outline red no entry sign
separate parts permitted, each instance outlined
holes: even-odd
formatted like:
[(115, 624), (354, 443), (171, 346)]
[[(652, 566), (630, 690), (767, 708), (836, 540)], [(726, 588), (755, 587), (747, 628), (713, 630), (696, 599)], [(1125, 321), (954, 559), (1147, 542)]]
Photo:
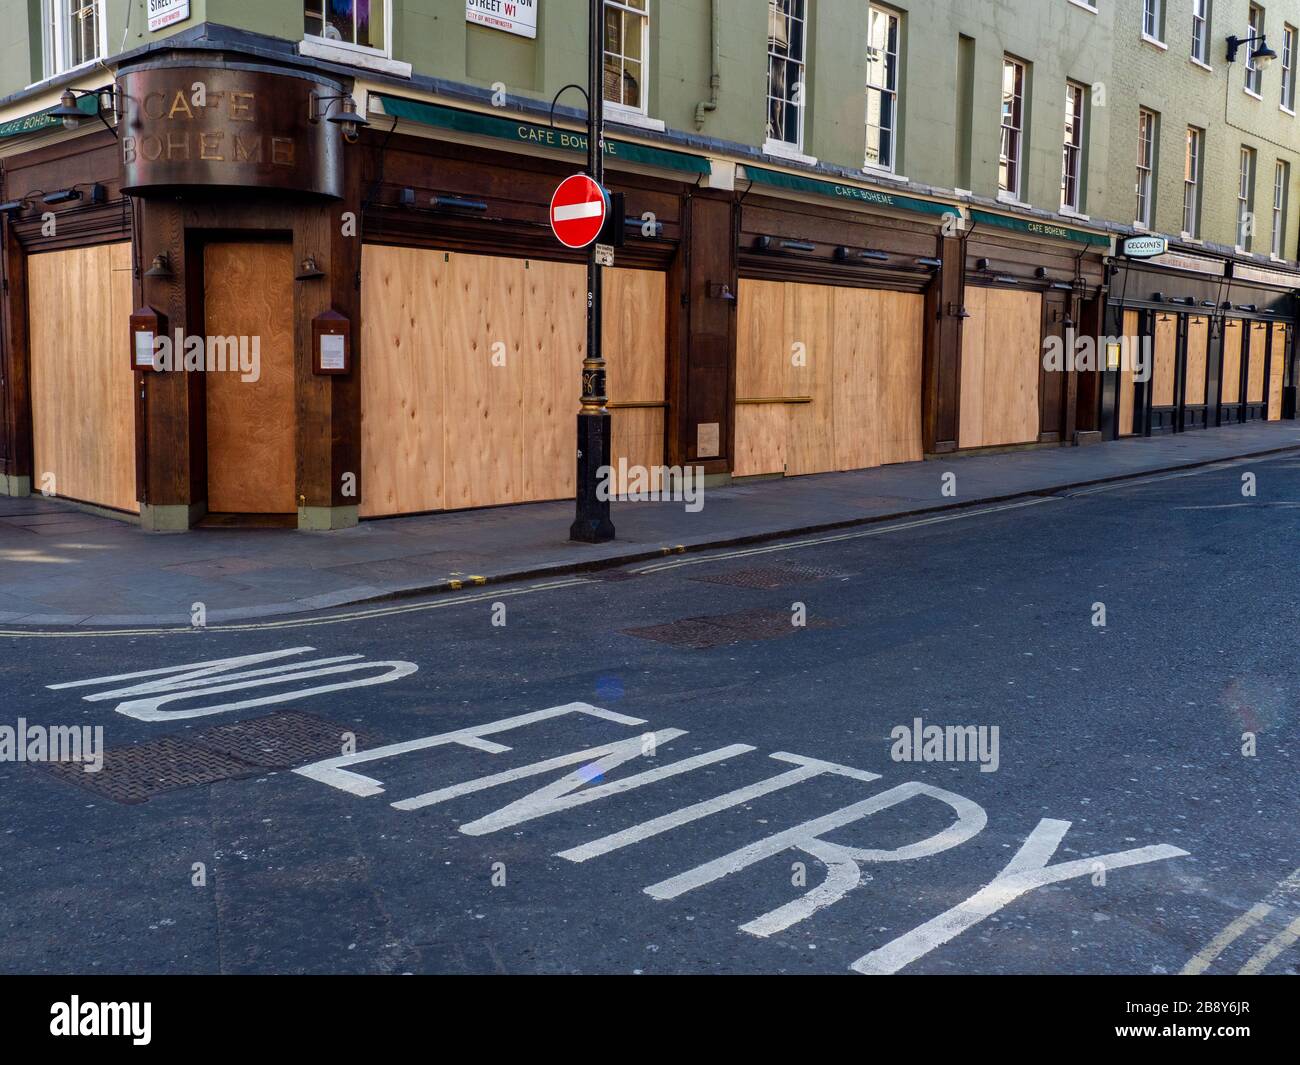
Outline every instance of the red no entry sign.
[(569, 248), (583, 248), (592, 243), (600, 233), (608, 212), (608, 199), (602, 187), (585, 174), (575, 174), (561, 182), (552, 197), (550, 212), (551, 227), (558, 240)]

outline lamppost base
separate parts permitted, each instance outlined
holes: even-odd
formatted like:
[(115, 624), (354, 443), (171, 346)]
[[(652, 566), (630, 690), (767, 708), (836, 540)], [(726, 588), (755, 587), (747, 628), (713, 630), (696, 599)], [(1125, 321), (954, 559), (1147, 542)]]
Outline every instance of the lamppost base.
[[(602, 543), (615, 539), (615, 531), (610, 515), (611, 502), (609, 498), (612, 488), (610, 453), (611, 419), (609, 413), (579, 413), (577, 417), (577, 436), (578, 440), (576, 514), (570, 530), (570, 540), (585, 543)], [(605, 489), (603, 500), (599, 498), (602, 482)]]

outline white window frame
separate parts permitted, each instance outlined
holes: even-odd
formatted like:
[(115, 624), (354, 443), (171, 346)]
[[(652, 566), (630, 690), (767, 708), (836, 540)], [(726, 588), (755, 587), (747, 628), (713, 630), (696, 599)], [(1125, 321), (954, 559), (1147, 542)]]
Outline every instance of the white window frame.
[[(881, 113), (883, 114), (883, 100), (887, 97), (892, 100), (892, 127), (879, 126), (882, 146), (888, 131), (889, 162), (872, 161), (864, 156), (864, 168), (894, 174), (897, 170), (899, 140), (898, 136), (901, 98), (900, 77), (901, 44), (903, 27), (902, 14), (894, 9), (873, 2), (868, 4), (868, 27), (873, 16), (879, 16), (894, 23), (893, 82), (882, 86), (874, 86), (868, 83), (865, 90), (869, 101), (873, 92), (878, 93), (882, 101)], [(890, 53), (886, 52), (874, 59), (869, 46), (868, 51), (868, 63), (883, 62), (888, 72)], [(869, 129), (871, 110), (867, 107), (867, 123)]]
[(1135, 222), (1140, 227), (1149, 229), (1153, 225), (1154, 213), (1153, 193), (1154, 189), (1154, 164), (1156, 147), (1158, 119), (1157, 113), (1142, 107), (1139, 112), (1138, 147), (1136, 177), (1136, 199)]
[(1273, 224), (1271, 254), (1274, 259), (1284, 259), (1287, 198), (1289, 179), (1289, 164), (1283, 160), (1276, 160), (1275, 167), (1273, 198)]
[(76, 64), (69, 63), (68, 55), (71, 48), (70, 0), (42, 0), (42, 40), (43, 58), (42, 81), (94, 64), (107, 56), (106, 0), (95, 0), (83, 6), (93, 6), (97, 13), (96, 55)]
[[(764, 151), (768, 153), (803, 158), (805, 138), (805, 123), (808, 103), (807, 82), (808, 36), (810, 7), (807, 0), (788, 0), (801, 5), (801, 13), (798, 19), (802, 24), (802, 53), (796, 61), (792, 56), (777, 55), (772, 52), (770, 31), (766, 50), (767, 72), (765, 99), (765, 131)], [(800, 75), (794, 84), (803, 87), (798, 89), (796, 142), (774, 137), (768, 127), (774, 97), (772, 80), (774, 59), (786, 63), (797, 63)], [(767, 5), (770, 29), (771, 8), (770, 0)], [(788, 105), (790, 101), (782, 101)]]
[(1242, 145), (1240, 150), (1239, 161), (1237, 232), (1237, 247), (1249, 252), (1253, 244), (1253, 232), (1247, 232), (1247, 219), (1251, 216), (1255, 174), (1255, 155), (1252, 149)]
[[(1262, 69), (1255, 65), (1251, 56), (1252, 50), (1258, 46), (1258, 40), (1245, 46), (1247, 54), (1244, 71), (1244, 91), (1257, 98), (1262, 99)], [(1248, 23), (1246, 39), (1253, 37), (1262, 39), (1264, 35), (1265, 12), (1262, 6), (1253, 3), (1248, 6)], [(1258, 16), (1258, 25), (1256, 25), (1256, 16)]]
[(1191, 0), (1192, 12), (1192, 32), (1191, 55), (1192, 60), (1205, 66), (1209, 66), (1210, 0)]
[[(1087, 88), (1077, 82), (1066, 81), (1066, 122), (1063, 132), (1063, 167), (1061, 205), (1063, 211), (1078, 213), (1082, 211), (1087, 112)], [(1075, 141), (1069, 140), (1069, 129), (1072, 121), (1075, 129)], [(1068, 194), (1072, 179), (1074, 190), (1074, 200), (1070, 201)], [(1077, 109), (1073, 106), (1077, 92)], [(1071, 173), (1071, 160), (1073, 160), (1073, 173)]]
[[(639, 18), (641, 26), (641, 60), (640, 106), (635, 106), (605, 98), (603, 109), (606, 115), (617, 120), (627, 120), (636, 125), (650, 125), (647, 121), (650, 86), (650, 28), (652, 0), (646, 0), (643, 8), (618, 0), (603, 0), (602, 9), (602, 78), (604, 74), (604, 58), (608, 53), (604, 50), (603, 29), (603, 16), (606, 8), (612, 8)], [(656, 124), (655, 128), (663, 128), (662, 124)], [(626, 58), (621, 54), (617, 54), (620, 59)]]
[(1295, 56), (1297, 37), (1297, 28), (1284, 22), (1283, 29), (1282, 49), (1280, 58), (1281, 74), (1281, 109), (1291, 115), (1295, 115)]
[(1201, 173), (1203, 164), (1205, 131), (1197, 127), (1189, 126), (1187, 132), (1184, 173), (1183, 230), (1185, 236), (1192, 239), (1199, 239), (1200, 217), (1200, 195)]
[(1142, 16), (1142, 38), (1163, 45), (1163, 23), (1164, 19), (1163, 0), (1144, 0)]
[[(1000, 94), (1001, 105), (998, 185), (1001, 198), (1009, 197), (1015, 201), (1020, 201), (1024, 185), (1024, 116), (1025, 93), (1028, 77), (1028, 65), (1008, 54), (1004, 54), (1001, 71)], [(1019, 106), (1012, 108), (1013, 113), (1018, 112), (1013, 124), (1007, 123), (1006, 90), (1007, 67), (1014, 67), (1019, 72), (1018, 89), (1013, 87), (1012, 100), (1019, 99)], [(1003, 184), (1002, 171), (1005, 164), (1008, 176), (1007, 184)]]
[[(307, 32), (304, 21), (303, 38), (299, 45), (299, 55), (360, 67), (403, 77), (411, 77), (411, 65), (392, 59), (392, 37), (393, 31), (392, 0), (378, 0), (382, 8), (383, 26), (383, 45), (360, 45)], [(321, 0), (322, 11), (329, 0)]]

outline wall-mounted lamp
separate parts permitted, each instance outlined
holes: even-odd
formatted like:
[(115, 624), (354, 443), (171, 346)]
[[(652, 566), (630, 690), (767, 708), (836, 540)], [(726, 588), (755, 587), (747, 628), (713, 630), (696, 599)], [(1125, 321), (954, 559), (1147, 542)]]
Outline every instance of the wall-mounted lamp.
[(1151, 302), (1160, 303), (1164, 302), (1165, 298), (1164, 294), (1161, 292), (1152, 292)]
[(1252, 304), (1242, 304), (1238, 305), (1238, 309), (1249, 312), (1254, 312), (1258, 309), (1256, 304), (1250, 303)]
[(103, 204), (107, 199), (105, 187), (97, 183), (86, 186), (75, 186), (42, 194), (42, 202), (47, 205), (54, 205), (83, 199), (82, 187), (89, 188), (89, 202), (93, 204)]
[(724, 282), (708, 282), (706, 285), (706, 294), (708, 298), (719, 299), (729, 302), (735, 302), (737, 297), (730, 289), (729, 285)]
[(1048, 278), (1048, 272), (1047, 268), (1043, 266), (1040, 266), (1035, 269), (1034, 273), (1035, 279), (1044, 280)]
[(1216, 305), (1214, 301), (1210, 300), (1202, 300), (1200, 306), (1204, 308), (1214, 308)]
[(814, 243), (800, 240), (780, 240), (779, 247), (783, 250), (812, 252), (816, 250), (816, 246)]
[(981, 258), (976, 261), (976, 270), (980, 272), (984, 272), (989, 270), (991, 265), (991, 260), (988, 258)]
[(34, 194), (30, 194), (26, 197), (0, 203), (0, 214), (16, 215), (20, 213), (30, 205), (32, 196), (41, 194), (38, 193)]
[[(61, 95), (59, 105), (49, 111), (48, 115), (61, 121), (66, 130), (75, 130), (85, 118), (94, 116), (99, 118), (116, 138), (118, 135), (114, 125), (109, 123), (105, 111), (113, 115), (115, 122), (118, 116), (118, 93), (116, 87), (87, 90), (66, 88)], [(84, 111), (79, 105), (79, 100), (93, 98), (95, 102), (95, 111)], [(106, 98), (108, 102), (106, 109), (105, 104)]]
[(997, 275), (992, 279), (998, 284), (1017, 285), (1020, 283), (1020, 279), (1010, 275), (1003, 274), (1001, 275)]
[(151, 266), (144, 273), (143, 277), (169, 279), (175, 277), (168, 253), (164, 251), (159, 253), (153, 258)]
[(643, 236), (655, 238), (663, 237), (663, 223), (658, 221), (651, 222), (635, 216), (625, 216), (624, 223), (626, 228), (634, 228), (642, 231)]
[(399, 205), (403, 207), (412, 208), (416, 206), (416, 194), (414, 189), (410, 187), (405, 187), (400, 190), (399, 197)]
[(867, 249), (855, 251), (845, 246), (837, 246), (834, 251), (833, 256), (836, 261), (843, 262), (858, 260), (884, 262), (890, 259), (889, 254), (881, 251)]
[(370, 124), (368, 119), (356, 110), (351, 94), (345, 92), (332, 95), (319, 95), (315, 93), (311, 95), (309, 109), (309, 120), (313, 123), (318, 123), (322, 117), (332, 124), (340, 126), (345, 142), (354, 143), (359, 139), (359, 129)]
[(295, 280), (301, 281), (310, 280), (315, 280), (326, 276), (324, 271), (319, 268), (314, 256), (309, 254), (302, 262), (299, 271), (295, 276)]
[(917, 257), (916, 264), (921, 267), (936, 269), (942, 268), (942, 260), (934, 257)]
[(1252, 35), (1246, 38), (1240, 38), (1233, 36), (1227, 37), (1227, 61), (1230, 65), (1236, 61), (1239, 49), (1244, 46), (1257, 45), (1250, 53), (1249, 59), (1252, 65), (1261, 70), (1265, 69), (1273, 60), (1277, 59), (1277, 53), (1268, 47), (1265, 35)]
[(966, 309), (965, 307), (954, 302), (947, 303), (947, 315), (952, 318), (965, 319), (971, 317), (970, 313)]
[(435, 209), (448, 210), (460, 210), (478, 212), (487, 212), (487, 202), (452, 196), (437, 195), (431, 198), (431, 204)]

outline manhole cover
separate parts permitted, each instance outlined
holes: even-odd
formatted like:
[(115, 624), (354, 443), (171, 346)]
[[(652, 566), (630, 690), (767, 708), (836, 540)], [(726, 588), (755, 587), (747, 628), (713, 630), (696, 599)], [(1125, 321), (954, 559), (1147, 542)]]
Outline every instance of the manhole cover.
[(792, 564), (779, 564), (773, 566), (738, 569), (691, 577), (694, 581), (757, 589), (775, 589), (822, 579), (847, 576), (833, 569)]
[(204, 731), (194, 738), (195, 742), (211, 750), (234, 757), (262, 769), (288, 768), (343, 753), (344, 737), (352, 734), (356, 750), (378, 745), (376, 735), (301, 712), (288, 711), (259, 718), (223, 724)]
[[(663, 624), (623, 630), (623, 634), (685, 648), (705, 649), (747, 641), (775, 639), (792, 635), (800, 629), (792, 623), (792, 614), (786, 610), (751, 609), (726, 614), (683, 619)], [(828, 628), (831, 622), (818, 619), (808, 619), (804, 628)]]
[(102, 770), (89, 774), (77, 763), (44, 763), (43, 768), (64, 780), (120, 803), (141, 803), (155, 795), (276, 769), (285, 769), (342, 753), (345, 734), (354, 734), (356, 750), (378, 745), (379, 734), (358, 730), (308, 714), (290, 711), (248, 720), (218, 725), (185, 737), (164, 737), (145, 743), (105, 750)]
[(191, 741), (164, 737), (147, 743), (106, 750), (101, 771), (92, 773), (85, 772), (81, 764), (66, 762), (45, 763), (43, 767), (58, 777), (119, 803), (140, 803), (157, 794), (215, 782), (255, 772), (258, 767), (219, 751), (209, 749)]

